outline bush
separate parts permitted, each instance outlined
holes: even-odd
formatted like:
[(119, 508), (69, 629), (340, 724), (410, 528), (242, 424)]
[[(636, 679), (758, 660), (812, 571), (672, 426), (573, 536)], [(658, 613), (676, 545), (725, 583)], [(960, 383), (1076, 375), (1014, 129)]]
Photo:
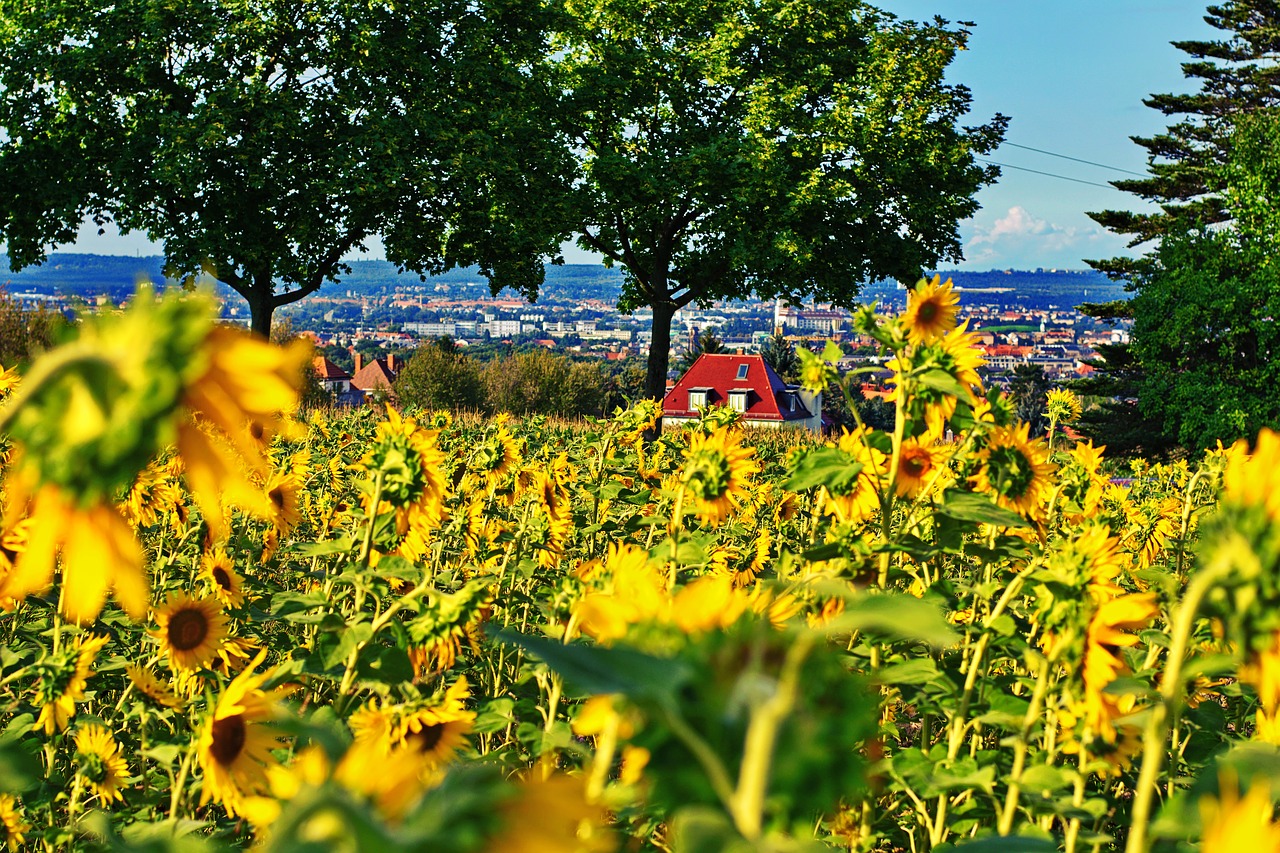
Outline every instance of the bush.
[(42, 305), (30, 308), (11, 296), (5, 290), (0, 290), (0, 366), (9, 367), (16, 363), (29, 361), (35, 354), (52, 346), (58, 330), (67, 324), (61, 314)]
[(490, 362), (484, 367), (483, 380), (490, 409), (515, 414), (542, 414), (568, 417), (603, 413), (605, 404), (604, 379), (598, 365), (573, 361), (567, 357), (554, 355), (543, 350), (537, 350)]
[(481, 410), (485, 408), (485, 390), (479, 366), (459, 350), (453, 342), (446, 338), (434, 344), (420, 348), (407, 363), (395, 381), (394, 390), (401, 404), (407, 406), (414, 405), (429, 409), (460, 410)]

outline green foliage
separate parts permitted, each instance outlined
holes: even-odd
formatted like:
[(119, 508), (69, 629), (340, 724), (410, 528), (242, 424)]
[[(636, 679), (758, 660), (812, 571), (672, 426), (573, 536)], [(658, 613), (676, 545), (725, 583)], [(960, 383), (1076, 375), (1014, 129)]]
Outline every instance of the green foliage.
[(492, 360), (485, 365), (482, 376), (488, 406), (491, 410), (519, 414), (540, 414), (570, 417), (588, 414), (604, 414), (604, 380), (598, 365), (586, 362), (576, 362), (565, 356), (553, 354), (540, 349)]
[(303, 298), (346, 269), (340, 260), (379, 234), (391, 260), (418, 273), (477, 263), (488, 277), (533, 293), (542, 279), (541, 256), (559, 251), (554, 192), (567, 155), (545, 129), (546, 78), (539, 71), (547, 22), (541, 5), (441, 0), (407, 6), (322, 0), (302, 6), (281, 0), (249, 4), (215, 0), (173, 8), (137, 0), (104, 6), (65, 0), (4, 5), (0, 79), (0, 235), (15, 269), (42, 260), (49, 245), (71, 242), (85, 217), (143, 232), (164, 244), (171, 275), (211, 274), (249, 300), (255, 332), (267, 335), (273, 309)]
[(957, 124), (970, 106), (967, 88), (944, 82), (946, 67), (968, 39), (968, 30), (941, 22), (915, 24), (886, 15), (857, 0), (749, 0), (642, 3), (635, 0), (588, 0), (570, 5), (572, 21), (555, 46), (567, 104), (561, 115), (565, 135), (583, 151), (573, 216), (581, 245), (626, 269), (621, 308), (648, 306), (655, 312), (646, 391), (660, 399), (666, 384), (672, 313), (690, 303), (754, 293), (849, 302), (857, 292), (855, 282), (887, 276), (911, 281), (940, 259), (960, 256), (955, 224), (977, 208), (972, 195), (998, 173), (974, 160), (1000, 142), (1005, 118), (965, 129)]
[(1051, 384), (1041, 365), (1021, 364), (1015, 367), (1013, 377), (1009, 385), (1008, 393), (1014, 404), (1016, 416), (1030, 425), (1030, 431), (1032, 435), (1044, 434), (1048, 423), (1045, 402), (1046, 395), (1051, 388)]
[(794, 344), (786, 338), (781, 329), (777, 329), (771, 337), (766, 341), (761, 350), (761, 354), (764, 360), (785, 383), (797, 383), (799, 378), (800, 362)]
[(30, 308), (0, 288), (0, 367), (8, 367), (29, 361), (35, 354), (52, 346), (59, 330), (66, 324), (63, 316), (41, 304)]
[(485, 390), (479, 365), (460, 351), (455, 350), (450, 343), (443, 345), (430, 345), (419, 348), (398, 375), (393, 388), (401, 404), (429, 409), (478, 411), (486, 407)]

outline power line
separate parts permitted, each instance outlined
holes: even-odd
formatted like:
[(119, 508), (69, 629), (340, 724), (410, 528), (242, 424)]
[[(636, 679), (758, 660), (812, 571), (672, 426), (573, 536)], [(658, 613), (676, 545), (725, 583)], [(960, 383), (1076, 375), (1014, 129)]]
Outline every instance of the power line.
[(1146, 178), (1147, 174), (1078, 158), (1038, 148), (1005, 141), (1002, 145), (1018, 148), (1096, 167)]
[(1092, 186), (1112, 189), (1116, 189), (1114, 186), (1061, 175), (1023, 167), (998, 162), (983, 158), (974, 158), (978, 161), (1003, 168), (1008, 168), (1077, 183)]

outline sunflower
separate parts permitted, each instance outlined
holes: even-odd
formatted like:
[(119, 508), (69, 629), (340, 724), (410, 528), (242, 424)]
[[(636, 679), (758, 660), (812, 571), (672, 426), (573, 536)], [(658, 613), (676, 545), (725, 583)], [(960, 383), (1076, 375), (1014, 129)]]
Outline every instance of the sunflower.
[(150, 633), (160, 641), (162, 650), (168, 654), (170, 667), (175, 670), (197, 670), (209, 664), (217, 652), (220, 643), (226, 635), (227, 620), (215, 598), (198, 598), (184, 592), (174, 592), (155, 613), (157, 628)]
[(126, 673), (130, 681), (136, 690), (154, 704), (160, 707), (177, 709), (181, 707), (182, 702), (170, 688), (155, 677), (151, 671), (136, 663), (126, 665)]
[(901, 497), (914, 497), (920, 493), (939, 465), (939, 461), (935, 456), (931, 443), (927, 438), (923, 442), (913, 438), (904, 440), (901, 446), (896, 479), (894, 485), (896, 493)]
[(985, 448), (979, 455), (981, 466), (973, 478), (976, 489), (994, 496), (999, 505), (1030, 518), (1039, 518), (1043, 512), (1043, 505), (1052, 485), (1051, 476), (1055, 468), (1047, 459), (1048, 453), (1041, 440), (1029, 440), (1029, 425), (1024, 423), (1019, 428), (997, 427), (991, 432)]
[(235, 816), (240, 798), (265, 791), (267, 768), (277, 764), (270, 751), (280, 746), (280, 741), (264, 723), (273, 716), (274, 707), (283, 692), (279, 690), (264, 691), (261, 686), (270, 677), (271, 671), (255, 676), (254, 671), (266, 657), (264, 650), (221, 694), (201, 733), (197, 750), (203, 777), (201, 806), (213, 800), (222, 803), (230, 815)]
[(940, 276), (935, 275), (932, 280), (921, 279), (913, 289), (908, 291), (907, 308), (901, 319), (911, 343), (917, 345), (935, 342), (955, 328), (960, 296), (954, 291), (950, 278), (942, 284)]
[(236, 609), (244, 604), (244, 581), (235, 568), (232, 560), (221, 548), (203, 554), (200, 576), (209, 582), (217, 599), (227, 608)]
[(603, 808), (588, 803), (584, 779), (557, 774), (545, 779), (531, 778), (521, 782), (513, 796), (499, 806), (500, 828), (483, 849), (485, 853), (594, 853), (616, 849), (614, 839), (605, 826), (605, 813)]
[(464, 701), (471, 695), (465, 678), (460, 677), (446, 692), (440, 703), (399, 715), (398, 725), (391, 731), (391, 740), (394, 745), (411, 751), (433, 765), (446, 764), (459, 749), (467, 743), (467, 736), (471, 731), (476, 715), (465, 708)]
[(1047, 412), (1050, 420), (1056, 423), (1068, 424), (1079, 420), (1083, 412), (1082, 402), (1070, 389), (1053, 389), (1048, 392), (1046, 400)]
[[(568, 493), (554, 473), (537, 473), (534, 479), (533, 491), (536, 503), (541, 511), (540, 516), (536, 521), (542, 526), (536, 530), (530, 540), (541, 546), (538, 555), (539, 566), (551, 568), (557, 565), (563, 556), (572, 525), (572, 517)], [(541, 534), (540, 541), (537, 534)]]
[(408, 530), (412, 515), (419, 514), (435, 523), (443, 514), (443, 504), (447, 489), (442, 467), (446, 457), (437, 444), (437, 432), (420, 428), (414, 419), (402, 417), (394, 408), (388, 407), (386, 420), (379, 424), (372, 444), (360, 463), (360, 467), (382, 482), (380, 505), (376, 509), (368, 506), (371, 496), (365, 496), (366, 511), (384, 512), (384, 507), (395, 509), (397, 532), (403, 534)]
[(652, 564), (648, 551), (638, 546), (624, 543), (611, 543), (604, 565), (611, 581), (604, 590), (586, 594), (573, 609), (574, 618), (582, 632), (594, 637), (598, 642), (607, 643), (625, 635), (630, 625), (657, 618), (668, 604), (663, 578)]
[(175, 467), (170, 463), (160, 463), (152, 462), (138, 474), (120, 505), (120, 510), (128, 522), (136, 528), (153, 526), (166, 514), (182, 504), (183, 496), (175, 478)]
[(497, 487), (504, 476), (518, 468), (520, 464), (520, 449), (518, 443), (504, 422), (497, 422), (497, 429), (481, 443), (472, 459), (472, 468), (484, 479), (486, 490), (491, 491)]
[(266, 484), (265, 491), (272, 510), (271, 518), (275, 531), (279, 534), (284, 534), (294, 527), (301, 519), (299, 508), (299, 496), (302, 486), (300, 478), (292, 472), (274, 472)]
[(310, 343), (298, 337), (282, 348), (230, 326), (212, 326), (200, 345), (203, 370), (185, 387), (182, 402), (190, 416), (179, 421), (177, 445), (186, 466), (186, 480), (214, 535), (220, 534), (224, 528), (223, 498), (263, 517), (270, 517), (247, 477), (250, 472), (266, 477), (268, 469), (266, 451), (274, 434), (290, 434), (294, 426), (281, 415), (296, 410), (304, 367), (311, 357)]
[(75, 736), (79, 774), (87, 782), (90, 789), (106, 803), (123, 799), (119, 786), (129, 781), (128, 767), (120, 747), (109, 730), (99, 724), (85, 724), (78, 729)]
[(749, 493), (748, 484), (749, 478), (761, 469), (753, 458), (755, 449), (742, 447), (740, 432), (721, 428), (708, 435), (694, 434), (684, 454), (685, 462), (681, 474), (681, 483), (686, 493), (694, 498), (694, 512), (703, 523), (712, 526), (721, 524)]
[(1237, 775), (1232, 770), (1219, 770), (1218, 795), (1206, 794), (1198, 800), (1202, 830), (1200, 853), (1233, 853), (1244, 850), (1271, 851), (1280, 850), (1280, 823), (1274, 819), (1274, 805), (1269, 786), (1265, 778), (1256, 778), (1250, 786), (1246, 795), (1241, 799)]
[(13, 365), (6, 369), (0, 364), (0, 397), (1, 399), (20, 384), (20, 379), (16, 365)]
[[(976, 371), (985, 361), (979, 347), (977, 334), (969, 332), (967, 320), (937, 341), (919, 346), (910, 353), (900, 352), (888, 365), (895, 372), (890, 382), (896, 387), (885, 399), (889, 402), (899, 402), (909, 384), (913, 390), (905, 402), (910, 420), (924, 423), (928, 431), (936, 435), (943, 435), (947, 421), (954, 415), (957, 405), (956, 393), (963, 392), (971, 402), (976, 402), (973, 388), (981, 388), (981, 379)], [(946, 381), (916, 381), (916, 377), (926, 377), (945, 374)]]
[(12, 794), (0, 794), (0, 827), (4, 832), (3, 841), (9, 852), (13, 853), (21, 848), (25, 840), (24, 833), (31, 828), (25, 821), (17, 800)]
[[(19, 600), (51, 586), (57, 553), (62, 553), (62, 613), (70, 621), (83, 624), (96, 618), (105, 602), (108, 591), (113, 591), (120, 604), (132, 618), (141, 619), (145, 614), (149, 597), (144, 554), (128, 523), (113, 506), (104, 501), (82, 504), (58, 486), (49, 484), (38, 488), (31, 505), (27, 544), (0, 585), (0, 596)], [(14, 491), (9, 500), (11, 508), (25, 505), (25, 478), (15, 478)]]
[(1132, 711), (1133, 699), (1132, 694), (1110, 693), (1106, 690), (1114, 681), (1131, 673), (1119, 653), (1119, 649), (1135, 645), (1139, 640), (1131, 631), (1146, 627), (1160, 611), (1153, 593), (1136, 593), (1117, 597), (1103, 603), (1095, 610), (1087, 630), (1083, 672), (1085, 691), (1085, 714), (1089, 727), (1109, 742), (1115, 742), (1117, 734), (1113, 720)]
[(36, 689), (37, 696), (36, 701), (42, 707), (36, 722), (36, 726), (43, 726), (46, 735), (65, 730), (75, 712), (75, 703), (84, 700), (88, 678), (93, 674), (93, 663), (98, 653), (105, 645), (108, 638), (104, 636), (82, 635), (76, 638), (73, 648), (63, 650), (50, 661), (39, 665), (40, 676)]
[(880, 509), (880, 490), (888, 472), (888, 457), (868, 443), (865, 434), (861, 430), (854, 432), (843, 432), (836, 445), (852, 461), (862, 465), (860, 472), (853, 480), (838, 486), (822, 487), (826, 497), (825, 512), (844, 522), (859, 522), (871, 516)]

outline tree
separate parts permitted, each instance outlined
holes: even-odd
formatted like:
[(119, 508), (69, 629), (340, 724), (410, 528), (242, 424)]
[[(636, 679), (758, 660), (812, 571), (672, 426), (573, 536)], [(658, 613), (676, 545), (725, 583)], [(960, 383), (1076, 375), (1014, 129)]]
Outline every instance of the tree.
[(682, 354), (677, 369), (682, 374), (688, 371), (702, 354), (719, 354), (725, 351), (722, 340), (710, 329), (705, 329)]
[(1106, 210), (1091, 216), (1108, 228), (1131, 237), (1130, 246), (1153, 245), (1145, 257), (1090, 261), (1096, 267), (1126, 280), (1135, 297), (1126, 305), (1083, 306), (1085, 312), (1104, 318), (1126, 317), (1134, 321), (1130, 345), (1108, 347), (1094, 377), (1076, 387), (1083, 394), (1099, 393), (1111, 397), (1082, 421), (1081, 431), (1119, 452), (1163, 453), (1177, 445), (1193, 449), (1250, 433), (1271, 420), (1270, 325), (1276, 306), (1272, 292), (1276, 190), (1280, 187), (1274, 158), (1278, 151), (1270, 135), (1278, 128), (1272, 114), (1280, 102), (1280, 7), (1268, 0), (1232, 0), (1209, 8), (1205, 20), (1227, 36), (1217, 40), (1174, 43), (1193, 58), (1182, 66), (1188, 78), (1201, 81), (1198, 93), (1154, 95), (1144, 103), (1168, 115), (1181, 117), (1162, 134), (1134, 140), (1148, 150), (1151, 178), (1114, 182), (1117, 187), (1161, 204), (1157, 213)]
[[(1220, 164), (1230, 159), (1233, 117), (1280, 104), (1280, 6), (1272, 0), (1231, 0), (1208, 7), (1205, 22), (1228, 35), (1225, 39), (1177, 41), (1173, 44), (1192, 58), (1182, 66), (1186, 78), (1200, 80), (1200, 90), (1192, 94), (1155, 94), (1143, 102), (1166, 115), (1184, 117), (1153, 137), (1132, 137), (1148, 152), (1151, 177), (1111, 182), (1118, 188), (1159, 204), (1160, 210), (1149, 214), (1110, 209), (1089, 215), (1111, 231), (1131, 236), (1131, 246), (1229, 219)], [(1096, 268), (1122, 275), (1142, 270), (1143, 259), (1116, 258), (1091, 262)]]
[(28, 362), (39, 352), (52, 346), (59, 332), (66, 324), (65, 318), (59, 313), (50, 309), (42, 303), (33, 307), (25, 305), (0, 288), (0, 372), (17, 364)]
[(1052, 386), (1050, 381), (1041, 365), (1020, 364), (1014, 367), (1014, 374), (1009, 384), (1008, 393), (1015, 406), (1015, 412), (1019, 420), (1029, 424), (1031, 435), (1041, 435), (1045, 433), (1048, 423), (1046, 408), (1046, 396)]
[(786, 338), (781, 329), (776, 329), (772, 336), (766, 341), (761, 350), (762, 358), (784, 382), (793, 383), (798, 381), (800, 366), (800, 362), (793, 343)]
[(427, 409), (477, 411), (485, 408), (486, 402), (480, 367), (445, 338), (446, 345), (433, 344), (421, 347), (408, 361), (395, 380), (394, 392), (401, 403)]
[(943, 81), (945, 69), (969, 33), (939, 20), (927, 25), (901, 21), (856, 0), (581, 0), (569, 6), (573, 17), (555, 45), (567, 104), (559, 116), (564, 132), (581, 157), (571, 213), (582, 246), (625, 268), (622, 310), (648, 306), (653, 313), (646, 393), (660, 399), (666, 387), (673, 313), (687, 304), (756, 293), (763, 298), (812, 296), (847, 306), (857, 293), (857, 282), (885, 277), (914, 282), (924, 268), (961, 255), (955, 223), (978, 209), (972, 195), (999, 173), (974, 161), (1000, 143), (1007, 120), (998, 115), (985, 125), (961, 129), (956, 123), (969, 107), (968, 90)]
[(522, 414), (538, 414), (572, 417), (587, 414), (603, 414), (604, 400), (604, 378), (597, 364), (575, 362), (566, 357), (539, 349), (493, 360), (484, 365), (483, 380), (491, 410)]
[(542, 278), (542, 256), (557, 254), (562, 235), (556, 204), (569, 156), (543, 126), (549, 90), (541, 68), (547, 22), (542, 4), (489, 0), (429, 0), (415, 4), (205, 0), (177, 5), (140, 0), (103, 4), (48, 0), (0, 6), (5, 47), (0, 69), (0, 229), (13, 269), (44, 260), (47, 245), (70, 242), (86, 216), (163, 241), (170, 274), (206, 272), (236, 290), (249, 302), (254, 330), (266, 336), (274, 309), (303, 298), (348, 269), (341, 259), (381, 235), (389, 259), (422, 274), (475, 263), (490, 280), (534, 295)]

